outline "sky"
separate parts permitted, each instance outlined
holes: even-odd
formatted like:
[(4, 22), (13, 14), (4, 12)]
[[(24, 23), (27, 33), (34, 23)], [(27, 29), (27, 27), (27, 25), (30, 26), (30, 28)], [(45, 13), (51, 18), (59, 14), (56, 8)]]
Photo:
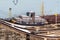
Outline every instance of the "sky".
[[(5, 17), (3, 18), (8, 17), (8, 14), (9, 8), (12, 8), (12, 14), (10, 15), (14, 16), (21, 15), (26, 15), (26, 12), (30, 11), (34, 11), (36, 15), (40, 16), (41, 14), (41, 8), (42, 0), (18, 0), (18, 2), (16, 6), (13, 2), (13, 0), (0, 0), (0, 17)], [(59, 14), (60, 12), (60, 0), (43, 0), (44, 2), (44, 14), (47, 15), (51, 15), (57, 13)]]

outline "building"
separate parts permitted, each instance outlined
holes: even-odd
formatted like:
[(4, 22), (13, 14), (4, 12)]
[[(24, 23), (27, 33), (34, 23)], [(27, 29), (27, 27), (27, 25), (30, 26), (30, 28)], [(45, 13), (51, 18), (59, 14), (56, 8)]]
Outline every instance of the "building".
[[(54, 15), (47, 15), (43, 17), (50, 23), (55, 23), (56, 21), (56, 16)], [(57, 23), (60, 23), (60, 14), (58, 14), (57, 17)]]

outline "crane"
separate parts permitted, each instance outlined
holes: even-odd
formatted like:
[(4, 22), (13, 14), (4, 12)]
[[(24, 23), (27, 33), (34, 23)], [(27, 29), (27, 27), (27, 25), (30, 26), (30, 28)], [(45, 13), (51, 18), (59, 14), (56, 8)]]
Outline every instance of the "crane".
[[(11, 17), (12, 14), (11, 13), (12, 8), (9, 8), (9, 12), (8, 16)], [(18, 0), (13, 0), (13, 2), (16, 6), (18, 2)]]
[(9, 15), (8, 13), (9, 18), (10, 18), (12, 14), (11, 13), (12, 8), (9, 8)]
[(13, 0), (13, 2), (16, 6), (18, 2), (18, 0)]
[(41, 8), (41, 15), (44, 16), (44, 1), (42, 1)]

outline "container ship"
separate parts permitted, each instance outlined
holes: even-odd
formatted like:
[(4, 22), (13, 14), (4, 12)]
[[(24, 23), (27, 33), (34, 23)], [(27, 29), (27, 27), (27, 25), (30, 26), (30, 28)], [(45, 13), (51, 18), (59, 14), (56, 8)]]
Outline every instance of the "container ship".
[[(10, 18), (2, 19), (0, 17), (0, 40), (60, 40), (60, 15), (46, 15), (45, 17), (44, 12), (44, 7), (42, 4), (42, 16), (35, 16), (35, 12), (33, 11), (26, 12), (26, 16), (22, 15), (18, 16), (19, 17), (14, 17)], [(9, 8), (9, 14), (11, 14), (11, 8)], [(9, 16), (11, 17), (11, 15)]]

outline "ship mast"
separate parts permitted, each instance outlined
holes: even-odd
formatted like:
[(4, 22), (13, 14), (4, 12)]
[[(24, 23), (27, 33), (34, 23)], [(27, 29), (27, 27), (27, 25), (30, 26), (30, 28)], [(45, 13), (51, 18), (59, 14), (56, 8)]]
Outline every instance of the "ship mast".
[(41, 16), (44, 16), (44, 1), (42, 1), (41, 8)]

